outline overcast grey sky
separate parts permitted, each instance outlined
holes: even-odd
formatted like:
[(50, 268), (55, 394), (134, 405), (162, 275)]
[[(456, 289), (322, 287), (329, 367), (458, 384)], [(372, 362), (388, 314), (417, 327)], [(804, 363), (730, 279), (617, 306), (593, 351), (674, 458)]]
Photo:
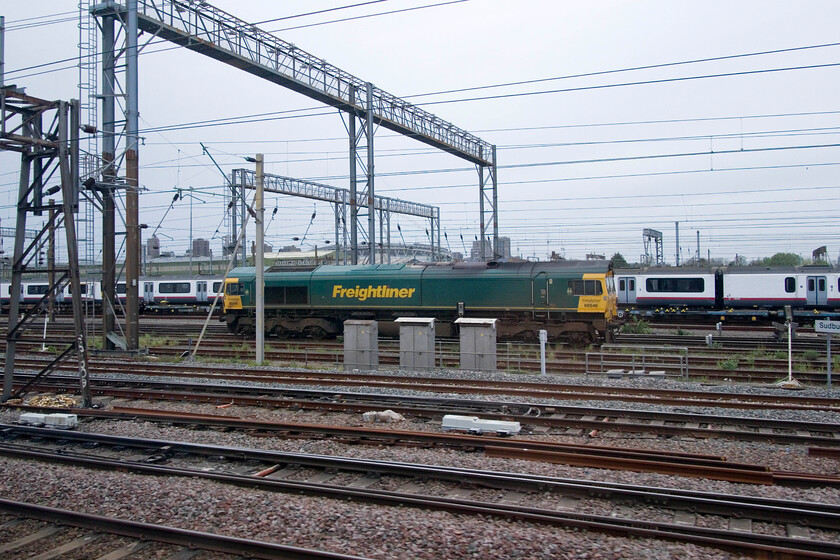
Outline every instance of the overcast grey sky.
[[(783, 251), (810, 257), (812, 250), (826, 244), (833, 262), (840, 252), (840, 107), (836, 93), (840, 80), (840, 3), (833, 1), (612, 1), (390, 0), (338, 11), (271, 22), (260, 27), (397, 96), (405, 98), (498, 146), (499, 234), (510, 237), (513, 253), (545, 259), (552, 250), (571, 258), (619, 252), (632, 262), (643, 252), (642, 229), (653, 228), (664, 232), (666, 261), (675, 262), (675, 222), (680, 222), (681, 260), (694, 256), (699, 230), (701, 255), (731, 260), (737, 254), (753, 259)], [(154, 228), (160, 223), (177, 188), (195, 188), (195, 198), (177, 202), (160, 228), (163, 249), (183, 253), (188, 246), (192, 200), (192, 236), (212, 239), (214, 254), (220, 254), (223, 179), (199, 145), (202, 141), (225, 171), (250, 165), (242, 157), (264, 152), (268, 172), (348, 187), (347, 137), (338, 111), (201, 55), (161, 43), (148, 46), (140, 59), (141, 173), (141, 221)], [(442, 226), (452, 250), (466, 249), (479, 231), (477, 172), (471, 164), (381, 129), (375, 139), (378, 194), (441, 206)], [(2, 5), (0, 15), (6, 16), (6, 82), (26, 87), (29, 94), (48, 99), (78, 98), (77, 47), (78, 0), (30, 0)], [(316, 244), (334, 238), (330, 206), (286, 197), (266, 200), (268, 210), (279, 209), (266, 234), (276, 248), (304, 234), (313, 211), (317, 212), (306, 239)], [(330, 1), (216, 0), (210, 3), (250, 23), (358, 3)], [(19, 158), (0, 153), (0, 218), (3, 226), (13, 226)], [(396, 216), (406, 242), (427, 242), (424, 222)], [(171, 126), (232, 118), (233, 125)]]

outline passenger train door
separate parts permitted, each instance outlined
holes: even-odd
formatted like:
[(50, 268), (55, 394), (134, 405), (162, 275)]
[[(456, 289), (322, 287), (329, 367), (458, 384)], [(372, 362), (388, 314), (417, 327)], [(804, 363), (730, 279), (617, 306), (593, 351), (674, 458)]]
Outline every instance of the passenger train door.
[(823, 306), (827, 305), (827, 276), (806, 276), (806, 305)]
[(618, 302), (624, 304), (636, 304), (636, 277), (619, 277), (617, 289)]
[(143, 298), (146, 304), (154, 304), (154, 297), (153, 282), (144, 282)]
[(201, 303), (205, 303), (208, 299), (207, 288), (207, 282), (203, 281), (196, 282), (196, 291), (197, 301)]

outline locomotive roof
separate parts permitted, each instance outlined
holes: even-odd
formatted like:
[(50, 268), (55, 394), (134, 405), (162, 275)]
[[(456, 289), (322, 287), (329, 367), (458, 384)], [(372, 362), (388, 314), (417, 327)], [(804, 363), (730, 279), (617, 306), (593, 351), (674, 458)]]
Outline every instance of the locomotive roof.
[[(346, 276), (355, 274), (384, 273), (404, 271), (413, 271), (420, 274), (425, 269), (438, 270), (458, 270), (469, 271), (490, 270), (514, 272), (525, 270), (530, 270), (534, 272), (544, 272), (558, 271), (584, 273), (604, 273), (611, 270), (611, 261), (555, 261), (551, 262), (490, 262), (486, 263), (474, 262), (397, 264), (351, 265), (324, 265), (314, 268), (287, 268), (274, 267), (266, 269), (266, 274), (274, 275), (279, 274), (332, 274)], [(238, 267), (228, 272), (228, 277), (236, 277), (240, 276), (250, 278), (256, 275), (256, 267)]]

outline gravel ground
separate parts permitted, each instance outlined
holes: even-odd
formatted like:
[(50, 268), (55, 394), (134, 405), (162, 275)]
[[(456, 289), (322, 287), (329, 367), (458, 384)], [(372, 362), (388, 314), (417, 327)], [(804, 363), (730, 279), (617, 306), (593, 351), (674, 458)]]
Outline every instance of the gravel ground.
[[(192, 529), (375, 558), (438, 559), (442, 558), (521, 559), (599, 559), (742, 558), (718, 550), (661, 541), (617, 538), (608, 535), (485, 518), (357, 503), (236, 488), (209, 481), (186, 479), (170, 480), (124, 473), (92, 472), (77, 468), (0, 458), (0, 494), (6, 498)], [(485, 458), (483, 454), (446, 450), (347, 445), (328, 440), (287, 440), (261, 437), (253, 438), (238, 432), (199, 431), (148, 422), (95, 421), (82, 423), (80, 430), (111, 434), (289, 451), (539, 474), (567, 478), (606, 481), (840, 504), (840, 490), (833, 488), (804, 489), (740, 484), (656, 474), (581, 468), (523, 461)], [(806, 447), (687, 438), (662, 438), (610, 433), (607, 429), (598, 436), (521, 436), (540, 440), (629, 447), (721, 455), (734, 462), (762, 464), (776, 470), (804, 471), (835, 475), (840, 474), (840, 461), (808, 457)], [(352, 415), (232, 406), (221, 410), (212, 405), (163, 402), (112, 401), (113, 405), (209, 413), (252, 419), (362, 426), (361, 415)], [(586, 378), (547, 378), (546, 382), (701, 390), (709, 392), (735, 390), (734, 386), (719, 387), (659, 380), (613, 380)], [(697, 408), (692, 411), (840, 423), (839, 413), (789, 410), (749, 411)], [(563, 402), (558, 405), (666, 410), (670, 408), (633, 403)], [(437, 424), (410, 420), (394, 424), (375, 424), (376, 428), (437, 431)], [(615, 506), (607, 501), (591, 500), (580, 511), (609, 516)], [(521, 380), (523, 376), (446, 372), (442, 376)], [(645, 506), (633, 509), (638, 517), (662, 521), (662, 510)], [(746, 386), (737, 388), (747, 393), (789, 394), (777, 388)], [(553, 507), (550, 495), (537, 495), (528, 503)], [(0, 422), (15, 421), (20, 413), (0, 410)], [(823, 389), (808, 389), (796, 394), (831, 395)], [(699, 516), (698, 524), (713, 526), (720, 520)]]

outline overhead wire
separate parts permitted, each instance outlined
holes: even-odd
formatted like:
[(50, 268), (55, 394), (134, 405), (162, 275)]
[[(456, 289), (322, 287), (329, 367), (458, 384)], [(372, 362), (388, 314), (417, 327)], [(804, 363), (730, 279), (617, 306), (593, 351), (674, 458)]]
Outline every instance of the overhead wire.
[[(758, 70), (743, 72), (701, 76), (691, 76), (667, 79), (663, 81), (676, 81), (686, 79), (695, 79), (726, 76), (801, 69), (810, 68), (821, 68), (835, 66), (837, 64), (828, 64), (826, 65), (817, 65)], [(592, 86), (593, 88), (610, 87), (620, 87), (626, 85), (636, 85), (644, 83), (660, 83), (664, 80), (653, 80), (655, 81), (632, 82), (621, 84), (610, 84), (598, 86)], [(837, 145), (827, 144), (826, 145), (806, 146), (794, 146), (774, 148), (766, 148), (760, 150), (771, 149), (787, 149), (804, 148), (827, 147), (834, 147)], [(678, 154), (666, 154), (650, 156), (648, 157), (677, 157), (689, 155), (708, 155), (709, 152), (696, 152), (698, 153)], [(545, 93), (551, 93), (552, 91), (546, 92), (528, 92), (516, 94), (508, 94), (501, 96), (496, 96), (486, 97), (489, 99), (502, 97), (526, 95), (537, 95)], [(621, 161), (625, 158), (609, 158), (600, 160), (582, 160), (581, 162)], [(508, 87), (515, 84), (507, 83), (509, 84), (497, 84), (485, 87)], [(537, 163), (535, 164), (521, 164), (512, 166), (522, 166), (541, 165)], [(564, 90), (554, 90), (557, 91), (574, 91), (580, 88), (572, 88)], [(570, 162), (549, 162), (549, 164), (556, 165)], [(772, 166), (763, 166), (748, 169), (765, 168), (772, 168)], [(425, 95), (432, 95), (452, 92), (440, 92), (438, 93), (422, 94)], [(160, 130), (177, 130), (177, 128), (163, 128)], [(468, 89), (487, 89), (483, 86)], [(592, 124), (586, 126), (602, 126), (604, 125)], [(697, 61), (686, 61), (683, 63), (693, 63)], [(781, 50), (767, 52), (783, 52)], [(459, 101), (468, 101), (471, 99), (464, 99)], [(727, 152), (712, 152), (715, 154)], [(680, 63), (670, 63), (667, 65), (678, 64)], [(538, 80), (541, 81), (546, 81), (550, 79)], [(835, 44), (828, 44), (827, 46), (832, 46)], [(812, 47), (800, 47), (803, 49)], [(316, 110), (314, 109), (303, 109), (305, 110)], [(150, 131), (155, 131), (155, 129), (150, 129)], [(627, 68), (625, 71), (632, 70)], [(812, 46), (815, 48), (819, 46)]]

